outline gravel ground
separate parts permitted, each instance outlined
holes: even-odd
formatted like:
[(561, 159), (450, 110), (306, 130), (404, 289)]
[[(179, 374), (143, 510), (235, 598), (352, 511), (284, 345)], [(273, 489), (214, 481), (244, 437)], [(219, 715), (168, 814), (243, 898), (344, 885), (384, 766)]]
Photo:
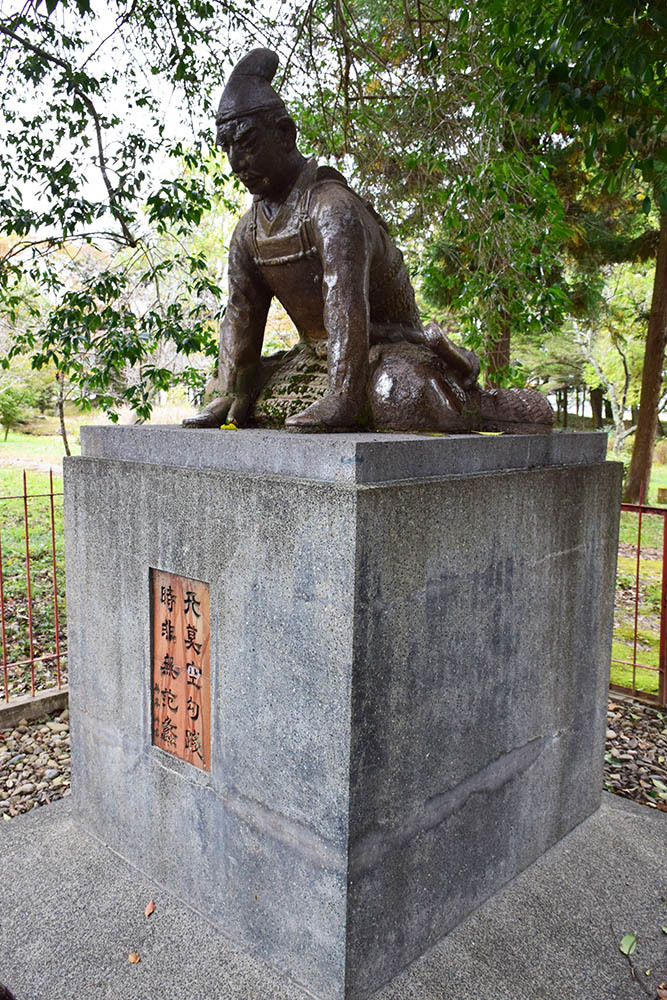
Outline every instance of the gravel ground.
[(641, 804), (662, 810), (667, 812), (667, 709), (656, 709), (625, 698), (610, 700), (607, 718), (607, 724), (604, 784), (606, 789)]
[[(58, 715), (28, 723), (23, 719), (16, 728), (0, 730), (0, 815), (5, 821), (38, 805), (45, 805), (69, 794), (70, 778), (70, 747), (68, 713), (66, 709)], [(605, 789), (644, 805), (667, 811), (667, 711), (645, 706), (632, 700), (616, 698), (609, 702), (604, 780)]]
[(21, 719), (15, 728), (0, 730), (0, 815), (5, 821), (36, 806), (48, 804), (70, 793), (70, 743), (68, 713), (66, 709), (58, 715), (29, 722)]

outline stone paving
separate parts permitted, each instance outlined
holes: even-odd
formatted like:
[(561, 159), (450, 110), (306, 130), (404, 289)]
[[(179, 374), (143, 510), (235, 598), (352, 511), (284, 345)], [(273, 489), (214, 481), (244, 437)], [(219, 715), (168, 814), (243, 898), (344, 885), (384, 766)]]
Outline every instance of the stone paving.
[[(602, 808), (372, 998), (378, 1000), (655, 1000), (667, 991), (667, 885), (665, 881), (666, 814), (605, 793)], [(0, 879), (0, 977), (20, 1000), (239, 1000), (306, 1000), (309, 995), (237, 947), (214, 926), (81, 829), (70, 797), (48, 809), (36, 809), (0, 826), (0, 857), (11, 878)], [(637, 945), (629, 957), (621, 952), (620, 942), (633, 934)], [(151, 900), (156, 908), (145, 916)]]
[[(667, 994), (667, 888), (664, 865), (667, 825), (661, 785), (667, 751), (667, 713), (615, 698), (609, 709), (605, 782), (618, 794), (604, 797), (602, 808), (377, 995), (377, 1000), (604, 1000), (657, 1000)], [(34, 807), (69, 795), (69, 732), (67, 711), (58, 715), (0, 731), (0, 850), (5, 871), (13, 874), (0, 885), (0, 979), (12, 987), (17, 1000), (74, 1000), (95, 995), (107, 1000), (160, 1000), (169, 994), (192, 1000), (299, 1000), (307, 994), (240, 950), (214, 927), (80, 830), (68, 799), (47, 810)], [(629, 935), (636, 936), (636, 950), (626, 957), (618, 946)], [(625, 801), (621, 796), (646, 802), (651, 808)], [(144, 913), (153, 900), (156, 912)]]

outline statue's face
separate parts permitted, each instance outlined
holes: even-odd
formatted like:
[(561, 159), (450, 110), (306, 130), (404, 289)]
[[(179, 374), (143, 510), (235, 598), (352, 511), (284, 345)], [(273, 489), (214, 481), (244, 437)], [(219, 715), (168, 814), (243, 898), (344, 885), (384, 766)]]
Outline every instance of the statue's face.
[(285, 131), (270, 123), (260, 115), (251, 115), (224, 123), (217, 130), (217, 144), (226, 151), (233, 172), (253, 195), (270, 198), (280, 195), (291, 179), (291, 170), (287, 163), (290, 144), (293, 148), (293, 137), (290, 143)]

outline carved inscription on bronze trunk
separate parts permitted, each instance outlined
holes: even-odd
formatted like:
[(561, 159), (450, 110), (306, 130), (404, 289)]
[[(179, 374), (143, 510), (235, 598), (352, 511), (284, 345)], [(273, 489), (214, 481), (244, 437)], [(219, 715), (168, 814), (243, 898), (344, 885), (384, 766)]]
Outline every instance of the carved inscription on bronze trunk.
[(152, 698), (152, 743), (163, 750), (204, 770), (210, 770), (210, 649), (209, 584), (152, 568), (150, 574), (151, 598)]

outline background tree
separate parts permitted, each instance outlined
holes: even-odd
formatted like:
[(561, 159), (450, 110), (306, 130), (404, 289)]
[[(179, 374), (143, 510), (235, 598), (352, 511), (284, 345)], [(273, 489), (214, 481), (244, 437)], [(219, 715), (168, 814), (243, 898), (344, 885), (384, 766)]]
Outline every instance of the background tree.
[[(510, 334), (548, 336), (562, 320), (571, 290), (562, 275), (578, 241), (590, 267), (651, 256), (657, 263), (633, 470), (642, 467), (647, 480), (661, 377), (665, 325), (663, 304), (665, 176), (665, 12), (658, 3), (596, 0), (583, 6), (555, 0), (517, 4), (514, 0), (483, 0), (471, 10), (444, 3), (379, 3), (372, 0), (338, 0), (333, 4), (314, 2), (293, 14), (294, 48), (312, 72), (311, 84), (302, 93), (300, 120), (314, 147), (353, 161), (362, 184), (390, 215), (392, 203), (404, 221), (393, 224), (415, 243), (427, 243), (425, 289), (432, 299), (458, 311), (472, 343), (485, 351), (492, 378), (508, 363)], [(619, 233), (620, 212), (608, 234), (600, 227), (620, 194), (634, 219), (634, 233)], [(583, 180), (589, 204), (596, 197), (607, 205), (576, 217)], [(569, 205), (568, 183), (576, 188), (578, 205)], [(648, 218), (655, 208), (658, 228)], [(637, 477), (631, 469), (629, 493)]]
[[(374, 198), (410, 254), (410, 263), (433, 308), (453, 310), (469, 343), (482, 351), (490, 382), (525, 379), (525, 371), (511, 363), (521, 345), (551, 343), (569, 315), (584, 329), (585, 299), (599, 293), (603, 268), (621, 260), (645, 260), (656, 254), (661, 231), (652, 223), (662, 205), (664, 110), (657, 117), (664, 74), (659, 55), (664, 32), (654, 4), (593, 3), (583, 10), (562, 0), (483, 0), (473, 9), (420, 0), (310, 0), (306, 7), (288, 2), (264, 16), (256, 6), (224, 0), (111, 1), (103, 14), (92, 10), (87, 0), (32, 0), (15, 13), (0, 7), (0, 70), (5, 152), (0, 152), (0, 310), (10, 324), (21, 309), (28, 316), (11, 347), (73, 379), (80, 402), (94, 399), (112, 411), (126, 401), (144, 418), (156, 392), (178, 381), (194, 388), (202, 384), (201, 365), (215, 349), (216, 312), (222, 299), (220, 261), (203, 235), (221, 204), (236, 214), (221, 158), (209, 152), (214, 102), (232, 63), (253, 44), (270, 42), (282, 55), (283, 92), (296, 114), (307, 150), (339, 160), (358, 186)], [(660, 323), (651, 319), (646, 351), (653, 350)], [(642, 395), (640, 422), (649, 408)]]
[(3, 380), (0, 384), (0, 425), (4, 430), (4, 440), (6, 441), (10, 430), (20, 425), (25, 421), (27, 414), (26, 408), (29, 403), (29, 399), (23, 391), (16, 385)]
[(412, 268), (423, 270), (425, 292), (433, 304), (455, 311), (468, 343), (481, 352), (489, 377), (494, 383), (514, 378), (510, 367), (510, 334), (558, 324), (566, 298), (554, 280), (553, 257), (567, 234), (562, 207), (534, 132), (527, 131), (519, 115), (511, 115), (501, 97), (503, 70), (492, 61), (486, 20), (440, 0), (416, 4), (395, 0), (338, 0), (333, 4), (316, 0), (293, 14), (291, 29), (295, 41), (283, 45), (302, 134), (314, 152), (340, 160), (360, 190), (371, 196), (394, 229), (402, 246), (413, 246)]
[(665, 112), (667, 16), (663, 4), (649, 0), (590, 0), (586, 5), (557, 0), (543, 0), (516, 5), (500, 0), (484, 0), (494, 39), (493, 50), (496, 62), (517, 67), (517, 77), (505, 87), (502, 95), (512, 109), (541, 123), (544, 130), (566, 142), (574, 134), (583, 146), (586, 163), (592, 173), (592, 184), (608, 194), (641, 181), (645, 188), (636, 210), (648, 214), (653, 204), (660, 215), (651, 308), (648, 322), (637, 428), (624, 499), (636, 502), (648, 489), (661, 389), (667, 327), (667, 116)]
[[(221, 157), (211, 154), (213, 106), (226, 67), (233, 62), (230, 39), (243, 28), (236, 44), (246, 45), (258, 12), (243, 0), (192, 0), (188, 1), (114, 0), (98, 11), (86, 0), (30, 0), (18, 10), (0, 8), (0, 231), (5, 240), (0, 261), (0, 313), (11, 326), (22, 312), (25, 320), (17, 330), (8, 359), (29, 352), (37, 369), (49, 364), (78, 386), (78, 401), (85, 402), (94, 392), (96, 402), (113, 412), (121, 402), (129, 404), (142, 418), (149, 414), (152, 394), (178, 381), (197, 388), (204, 378), (198, 366), (181, 364), (178, 371), (159, 362), (164, 344), (173, 344), (172, 355), (200, 357), (215, 354), (216, 315), (221, 306), (221, 290), (205, 249), (188, 238), (217, 198), (224, 200), (227, 175)], [(26, 288), (38, 289), (40, 302), (26, 303)], [(171, 282), (168, 304), (162, 293)]]

